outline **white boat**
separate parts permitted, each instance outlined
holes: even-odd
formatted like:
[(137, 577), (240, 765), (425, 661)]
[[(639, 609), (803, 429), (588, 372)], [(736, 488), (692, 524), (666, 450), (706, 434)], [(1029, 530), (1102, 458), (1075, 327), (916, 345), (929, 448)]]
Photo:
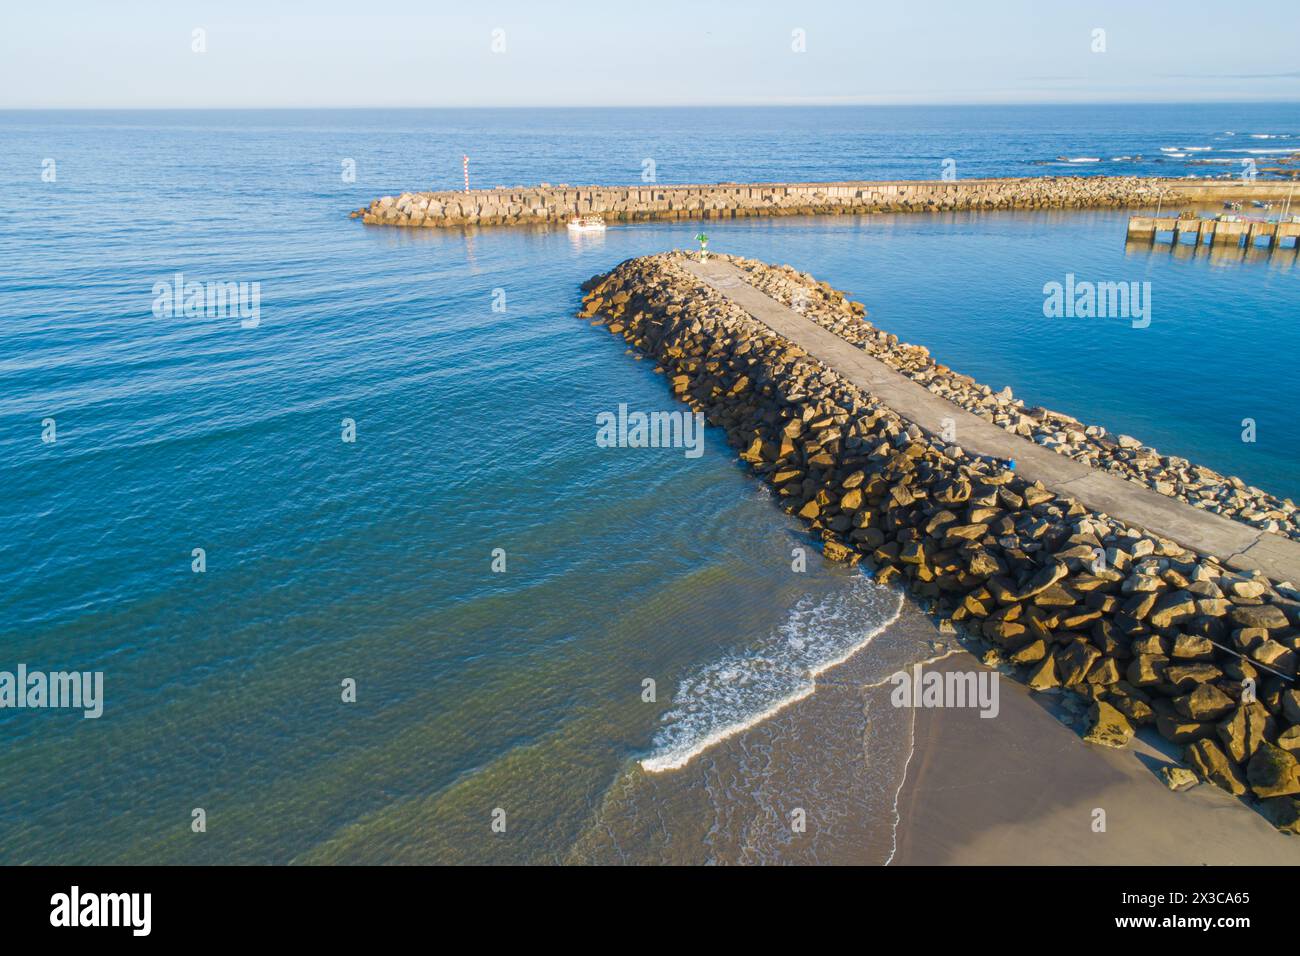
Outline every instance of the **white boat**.
[(603, 220), (600, 216), (581, 216), (570, 220), (567, 225), (568, 229), (575, 232), (605, 232), (606, 226)]

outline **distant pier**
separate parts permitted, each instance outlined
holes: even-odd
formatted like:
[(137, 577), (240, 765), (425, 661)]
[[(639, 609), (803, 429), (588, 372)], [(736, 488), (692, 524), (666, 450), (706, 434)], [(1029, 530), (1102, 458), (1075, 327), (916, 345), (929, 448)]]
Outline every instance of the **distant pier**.
[(1231, 216), (1227, 218), (1134, 216), (1129, 219), (1126, 239), (1130, 242), (1155, 243), (1161, 234), (1169, 233), (1172, 244), (1247, 247), (1263, 246), (1273, 250), (1286, 249), (1294, 251), (1300, 243), (1300, 222), (1291, 217), (1280, 221), (1268, 221)]

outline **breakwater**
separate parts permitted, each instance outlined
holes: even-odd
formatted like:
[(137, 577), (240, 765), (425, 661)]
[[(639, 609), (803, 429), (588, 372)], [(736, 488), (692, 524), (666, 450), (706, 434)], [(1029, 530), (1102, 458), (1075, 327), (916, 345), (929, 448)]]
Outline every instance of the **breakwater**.
[(431, 228), (467, 226), (563, 223), (576, 216), (598, 215), (612, 222), (713, 219), (815, 214), (842, 215), (893, 212), (1015, 209), (1136, 208), (1148, 206), (1284, 199), (1290, 183), (1278, 181), (1180, 180), (1133, 177), (1041, 177), (942, 181), (903, 181), (698, 185), (598, 187), (514, 187), (472, 191), (410, 192), (382, 197), (350, 215), (368, 224)]
[[(1102, 425), (1085, 423), (1067, 414), (1038, 406), (1028, 406), (1008, 388), (997, 391), (938, 362), (925, 347), (904, 342), (866, 322), (850, 322), (820, 306), (807, 284), (752, 260), (735, 260), (749, 282), (759, 291), (813, 319), (877, 360), (937, 396), (1001, 430), (1099, 472), (1119, 477), (1200, 510), (1300, 542), (1300, 509), (1291, 501), (1182, 457), (1165, 454), (1130, 435), (1112, 433)], [(1222, 540), (1220, 556), (1226, 556), (1232, 544)], [(1299, 567), (1286, 575), (1300, 580)], [(1062, 481), (1073, 475), (1061, 474)]]
[[(830, 559), (869, 566), (878, 581), (903, 585), (943, 620), (984, 645), (987, 661), (1012, 667), (1035, 691), (1060, 693), (1087, 712), (1085, 738), (1097, 744), (1123, 747), (1142, 724), (1182, 747), (1187, 767), (1166, 768), (1167, 783), (1180, 789), (1197, 775), (1236, 795), (1249, 795), (1276, 827), (1300, 833), (1300, 696), (1294, 683), (1300, 640), (1300, 594), (1293, 585), (1127, 523), (1011, 470), (1003, 460), (969, 453), (908, 418), (764, 323), (732, 297), (704, 280), (682, 252), (630, 260), (588, 283), (581, 314), (657, 361), (673, 393), (722, 429), (758, 477), (771, 485), (784, 510), (804, 520)], [(879, 358), (897, 350), (899, 377), (919, 362), (914, 350), (868, 323), (863, 306), (794, 269), (727, 257), (751, 288), (778, 302), (788, 296), (798, 315)], [(1019, 406), (1001, 393), (982, 411), (1009, 431), (1032, 427), (1010, 417)], [(1113, 443), (1126, 452), (1143, 446), (1132, 439)], [(956, 375), (939, 365), (928, 377)]]

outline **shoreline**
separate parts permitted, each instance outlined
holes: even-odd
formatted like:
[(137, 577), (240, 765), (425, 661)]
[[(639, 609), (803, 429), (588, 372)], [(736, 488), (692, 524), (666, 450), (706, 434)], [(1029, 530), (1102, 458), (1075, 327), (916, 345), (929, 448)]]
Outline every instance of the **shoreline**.
[[(1215, 555), (1214, 534), (1195, 551), (1027, 479), (997, 458), (968, 454), (890, 405), (911, 394), (888, 379), (842, 372), (870, 336), (895, 347), (897, 338), (873, 331), (861, 306), (808, 276), (804, 286), (831, 314), (791, 309), (762, 291), (765, 284), (788, 282), (795, 270), (736, 259), (750, 274), (742, 279), (724, 270), (707, 279), (684, 253), (674, 252), (632, 259), (585, 284), (583, 317), (625, 339), (631, 348), (656, 360), (675, 395), (722, 429), (759, 478), (773, 485), (785, 511), (804, 520), (831, 560), (869, 567), (878, 583), (902, 585), (941, 624), (978, 642), (985, 664), (997, 664), (1041, 694), (1063, 694), (1088, 715), (1087, 741), (1123, 749), (1152, 729), (1177, 748), (1194, 773), (1236, 796), (1248, 795), (1276, 828), (1300, 833), (1300, 695), (1293, 685), (1300, 640), (1300, 590), (1253, 571), (1229, 567)], [(1051, 479), (1053, 486), (1085, 480), (1068, 468)], [(1288, 554), (1294, 543), (1278, 537), (1272, 547)]]
[[(611, 783), (566, 857), (569, 862), (702, 865), (821, 863), (836, 865), (883, 865), (897, 850), (896, 826), (910, 811), (902, 796), (907, 762), (914, 758), (913, 714), (889, 705), (890, 674), (963, 652), (953, 636), (939, 635), (932, 620), (907, 596), (902, 594), (899, 613), (879, 634), (829, 669), (813, 692), (701, 752), (675, 771), (649, 773), (633, 760)], [(792, 834), (788, 821), (795, 807), (807, 812), (807, 832)]]
[(864, 634), (858, 642), (839, 654), (809, 669), (807, 673), (808, 682), (790, 694), (773, 702), (767, 707), (740, 720), (711, 732), (684, 750), (674, 749), (662, 753), (656, 752), (636, 761), (645, 773), (656, 774), (681, 769), (697, 757), (717, 745), (742, 734), (815, 694), (820, 676), (846, 663), (869, 648), (873, 641), (899, 620), (905, 609), (906, 595), (898, 594), (898, 603), (893, 614)]
[(1286, 200), (1294, 181), (1287, 179), (1234, 180), (1091, 176), (1042, 176), (975, 179), (866, 181), (810, 183), (735, 183), (672, 185), (646, 184), (622, 186), (521, 186), (459, 191), (410, 192), (384, 196), (349, 215), (367, 224), (414, 228), (439, 228), (486, 225), (563, 224), (578, 216), (599, 216), (614, 222), (709, 220), (795, 215), (857, 215), (874, 213), (1014, 209), (1144, 208), (1166, 203), (1201, 205), (1223, 201)]

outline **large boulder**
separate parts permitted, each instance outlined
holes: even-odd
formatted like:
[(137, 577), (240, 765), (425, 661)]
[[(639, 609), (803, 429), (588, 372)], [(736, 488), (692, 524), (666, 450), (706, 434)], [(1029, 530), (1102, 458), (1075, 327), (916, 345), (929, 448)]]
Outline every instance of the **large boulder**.
[(1212, 664), (1196, 662), (1185, 664), (1168, 666), (1163, 673), (1163, 678), (1165, 682), (1174, 686), (1182, 692), (1191, 692), (1199, 685), (1213, 681), (1222, 677), (1222, 671)]
[(1250, 655), (1253, 660), (1273, 670), (1286, 674), (1294, 674), (1296, 669), (1296, 653), (1274, 639), (1266, 639), (1255, 644), (1250, 651)]
[(1140, 653), (1132, 659), (1127, 669), (1126, 674), (1128, 681), (1135, 686), (1150, 686), (1162, 683), (1164, 671), (1169, 663), (1168, 658), (1158, 655)]
[(1265, 741), (1251, 758), (1247, 766), (1246, 775), (1248, 783), (1255, 794), (1262, 798), (1283, 796), (1300, 793), (1300, 763), (1293, 754)]
[(1060, 681), (1056, 671), (1054, 655), (1047, 655), (1028, 677), (1027, 684), (1033, 690), (1043, 691), (1060, 686)]
[(1065, 686), (1072, 686), (1083, 681), (1092, 665), (1102, 655), (1093, 645), (1083, 640), (1074, 640), (1055, 654), (1058, 675)]
[(1062, 562), (1054, 561), (1033, 575), (1022, 588), (1015, 592), (1015, 600), (1027, 600), (1045, 591), (1060, 580), (1067, 576), (1069, 572), (1068, 566)]
[(1156, 720), (1156, 727), (1161, 736), (1174, 743), (1190, 743), (1201, 739), (1213, 737), (1215, 733), (1215, 725), (1211, 722), (1203, 722), (1187, 719), (1175, 714), (1159, 713)]
[(1246, 791), (1246, 786), (1240, 770), (1223, 752), (1218, 746), (1208, 739), (1201, 739), (1189, 744), (1185, 752), (1186, 761), (1199, 776), (1234, 795), (1243, 795)]
[(1234, 701), (1212, 684), (1199, 684), (1189, 693), (1174, 699), (1174, 703), (1179, 713), (1192, 720), (1201, 721), (1215, 720), (1232, 710)]
[(1288, 689), (1281, 696), (1281, 702), (1283, 714), (1288, 721), (1293, 724), (1300, 724), (1300, 691), (1293, 689)]
[(1133, 725), (1145, 725), (1153, 722), (1157, 719), (1153, 709), (1145, 700), (1131, 696), (1112, 696), (1111, 702)]
[(1227, 753), (1235, 762), (1244, 764), (1259, 748), (1271, 731), (1273, 721), (1266, 708), (1258, 702), (1243, 703), (1228, 717), (1217, 725), (1217, 734)]
[(1133, 736), (1134, 729), (1125, 716), (1110, 704), (1105, 701), (1098, 700), (1093, 702), (1089, 711), (1090, 727), (1083, 737), (1088, 742), (1112, 748), (1121, 748), (1127, 745)]
[(857, 551), (846, 546), (839, 542), (832, 540), (826, 540), (823, 545), (823, 553), (825, 558), (831, 561), (852, 565), (856, 565), (862, 556)]
[(1151, 625), (1158, 628), (1167, 628), (1196, 616), (1197, 612), (1195, 597), (1190, 591), (1180, 590), (1162, 597), (1151, 612), (1148, 620)]
[(1260, 809), (1265, 818), (1278, 829), (1291, 834), (1300, 834), (1300, 801), (1288, 796), (1283, 796), (1265, 799), (1260, 802)]
[(1087, 676), (1087, 683), (1106, 686), (1118, 683), (1122, 678), (1118, 663), (1112, 658), (1104, 657), (1094, 663)]
[(1289, 626), (1289, 622), (1285, 614), (1278, 608), (1272, 605), (1247, 605), (1234, 607), (1231, 613), (1232, 620), (1239, 628), (1262, 628), (1270, 630), (1277, 630), (1284, 629)]
[(1191, 770), (1177, 765), (1170, 765), (1161, 768), (1160, 775), (1170, 790), (1181, 791), (1194, 787), (1199, 781), (1197, 777)]
[(1047, 654), (1046, 642), (1040, 638), (1032, 641), (1010, 655), (1010, 660), (1017, 664), (1031, 664), (1042, 660)]
[(1280, 734), (1277, 739), (1277, 745), (1282, 748), (1294, 754), (1300, 754), (1300, 726), (1292, 726)]
[(1208, 638), (1189, 634), (1179, 634), (1175, 638), (1171, 654), (1175, 659), (1201, 661), (1212, 661), (1214, 654), (1214, 645)]

